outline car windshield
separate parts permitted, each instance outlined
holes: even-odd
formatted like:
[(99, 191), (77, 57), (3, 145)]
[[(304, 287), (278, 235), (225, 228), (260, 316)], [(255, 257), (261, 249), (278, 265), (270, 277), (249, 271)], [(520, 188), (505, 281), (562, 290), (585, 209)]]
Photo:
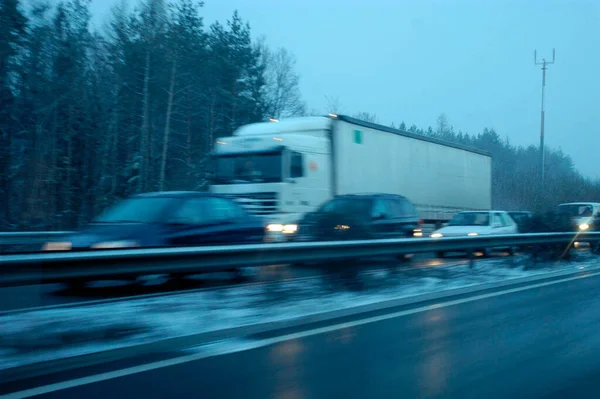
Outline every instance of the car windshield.
[(277, 153), (225, 155), (217, 156), (216, 161), (216, 170), (214, 179), (216, 184), (234, 184), (264, 182), (282, 182), (282, 152)]
[(342, 198), (338, 198), (328, 202), (322, 206), (319, 212), (322, 213), (353, 214), (365, 215), (369, 213), (371, 208), (372, 201), (369, 199), (360, 199)]
[(463, 213), (459, 213), (447, 224), (450, 226), (489, 226), (489, 213), (473, 212), (465, 212)]
[(172, 198), (134, 198), (126, 199), (107, 209), (93, 221), (96, 223), (154, 223), (159, 221), (167, 205), (175, 200)]
[(558, 205), (558, 212), (564, 214), (574, 217), (591, 217), (593, 214), (593, 207), (590, 205), (568, 204), (563, 205)]

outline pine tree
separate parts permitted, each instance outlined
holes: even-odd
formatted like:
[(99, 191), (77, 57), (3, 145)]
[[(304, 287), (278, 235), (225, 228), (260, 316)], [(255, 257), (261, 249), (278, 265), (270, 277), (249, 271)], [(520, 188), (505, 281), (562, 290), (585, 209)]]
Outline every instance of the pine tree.
[(27, 19), (21, 11), (19, 0), (0, 0), (0, 105), (0, 149), (0, 197), (0, 227), (5, 229), (9, 226), (11, 217), (10, 200), (12, 193), (11, 177), (14, 171), (15, 139), (19, 132), (17, 128), (18, 118), (16, 110), (18, 102), (15, 93), (15, 81), (20, 65), (19, 58), (26, 40), (27, 24)]

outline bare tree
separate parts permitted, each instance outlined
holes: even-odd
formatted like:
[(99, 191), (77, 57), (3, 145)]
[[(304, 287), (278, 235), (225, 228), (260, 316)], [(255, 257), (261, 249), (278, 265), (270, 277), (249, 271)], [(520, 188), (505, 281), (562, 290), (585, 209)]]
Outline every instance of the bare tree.
[(166, 21), (166, 10), (164, 0), (148, 0), (143, 5), (141, 38), (145, 48), (145, 52), (143, 74), (142, 113), (140, 132), (140, 169), (138, 185), (140, 191), (145, 191), (147, 186), (152, 155), (153, 128), (150, 122), (151, 102), (150, 80), (154, 72), (153, 65), (151, 62), (152, 54), (155, 48), (160, 46), (158, 44), (159, 39), (164, 32)]
[(325, 112), (329, 113), (338, 114), (342, 114), (343, 112), (343, 107), (340, 100), (339, 101), (339, 97), (335, 96), (325, 96), (326, 103)]
[(435, 136), (445, 139), (449, 139), (454, 138), (454, 134), (453, 127), (449, 123), (448, 119), (445, 113), (443, 113), (438, 116), (436, 123), (436, 129), (434, 133)]
[(167, 163), (167, 159), (169, 147), (169, 139), (171, 132), (171, 119), (172, 115), (175, 86), (175, 79), (177, 64), (177, 55), (173, 53), (172, 58), (171, 73), (168, 94), (167, 108), (165, 120), (161, 161), (159, 183), (159, 190), (163, 191), (165, 184), (165, 176)]
[(359, 112), (355, 114), (354, 113), (353, 117), (367, 122), (374, 123), (378, 123), (378, 119), (376, 115), (373, 113), (363, 112)]
[(276, 118), (306, 115), (306, 106), (301, 97), (299, 86), (299, 76), (294, 70), (296, 62), (294, 54), (284, 48), (280, 47), (274, 50), (269, 49), (262, 38), (258, 45), (262, 58), (262, 63), (264, 67), (266, 110), (269, 116)]

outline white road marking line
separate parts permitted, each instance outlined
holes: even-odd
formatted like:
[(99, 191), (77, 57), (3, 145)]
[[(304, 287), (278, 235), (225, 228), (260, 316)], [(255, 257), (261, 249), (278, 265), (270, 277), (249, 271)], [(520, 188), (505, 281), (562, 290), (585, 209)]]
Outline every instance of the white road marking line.
[(504, 295), (543, 287), (600, 275), (600, 271), (577, 276), (541, 283), (460, 299), (440, 303), (392, 313), (314, 329), (262, 340), (256, 341), (256, 345), (247, 345), (240, 348), (232, 348), (221, 351), (209, 351), (205, 353), (198, 353), (113, 371), (98, 374), (16, 392), (2, 396), (1, 399), (19, 399), (32, 397), (40, 395), (127, 376), (213, 357), (232, 353), (241, 352), (290, 340), (302, 338), (347, 328), (359, 326), (437, 309)]

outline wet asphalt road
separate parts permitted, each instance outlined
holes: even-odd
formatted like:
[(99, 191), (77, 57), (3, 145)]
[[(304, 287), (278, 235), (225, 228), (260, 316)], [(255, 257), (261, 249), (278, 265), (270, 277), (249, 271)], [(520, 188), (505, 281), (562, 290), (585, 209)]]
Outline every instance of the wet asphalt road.
[(305, 334), (309, 327), (287, 332), (297, 334), (274, 343), (264, 341), (271, 336), (249, 337), (255, 348), (201, 359), (46, 393), (38, 397), (42, 399), (67, 398), (287, 398), (296, 399), (315, 398), (600, 398), (600, 275), (553, 284), (484, 297), (466, 298), (454, 304), (441, 303), (360, 325), (352, 324), (353, 319), (326, 332)]

